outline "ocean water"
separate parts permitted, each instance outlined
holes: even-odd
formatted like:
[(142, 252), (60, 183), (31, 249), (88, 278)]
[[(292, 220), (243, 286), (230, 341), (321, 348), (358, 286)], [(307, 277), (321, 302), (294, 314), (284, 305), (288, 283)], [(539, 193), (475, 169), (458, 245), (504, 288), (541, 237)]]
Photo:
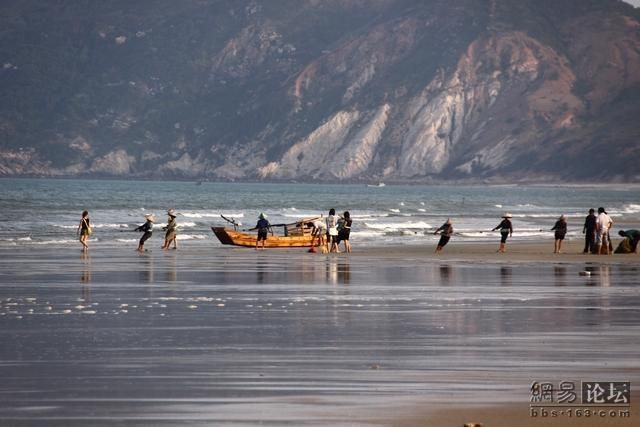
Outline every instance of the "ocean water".
[(327, 214), (331, 207), (340, 213), (348, 209), (354, 219), (351, 241), (355, 245), (404, 244), (432, 243), (438, 238), (431, 233), (448, 218), (453, 219), (456, 239), (468, 241), (494, 241), (499, 233), (489, 231), (498, 224), (504, 211), (513, 213), (514, 240), (533, 239), (552, 235), (549, 230), (559, 215), (564, 214), (569, 217), (569, 239), (580, 237), (584, 218), (589, 208), (605, 207), (618, 225), (640, 227), (640, 186), (615, 184), (600, 187), (552, 186), (459, 186), (389, 185), (382, 187), (358, 185), (162, 182), (99, 180), (31, 179), (0, 179), (0, 246), (54, 245), (61, 246), (77, 244), (75, 232), (83, 209), (88, 209), (95, 231), (89, 240), (94, 244), (133, 245), (140, 235), (132, 230), (144, 222), (144, 213), (154, 213), (157, 218), (157, 232), (166, 220), (165, 212), (170, 207), (178, 211), (179, 237), (183, 244), (219, 245), (209, 227), (226, 224), (220, 214), (233, 218), (247, 228), (253, 227), (260, 211), (266, 213), (273, 224), (289, 223), (301, 218)]

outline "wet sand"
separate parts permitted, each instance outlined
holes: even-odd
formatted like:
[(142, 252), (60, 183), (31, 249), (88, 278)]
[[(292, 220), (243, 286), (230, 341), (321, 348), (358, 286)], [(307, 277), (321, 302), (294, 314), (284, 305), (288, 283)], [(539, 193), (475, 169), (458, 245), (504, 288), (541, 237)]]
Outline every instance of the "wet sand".
[(566, 254), (550, 255), (551, 242), (509, 244), (507, 254), (495, 254), (495, 245), (453, 243), (443, 253), (433, 255), (431, 246), (356, 248), (353, 254), (314, 255), (302, 250), (265, 251), (204, 245), (140, 254), (128, 248), (96, 245), (86, 257), (74, 249), (18, 248), (0, 251), (0, 395), (0, 424), (5, 425), (139, 425), (289, 425), (293, 426), (390, 425), (458, 425), (462, 419), (497, 426), (501, 420), (515, 420), (512, 425), (562, 425), (528, 417), (529, 387), (532, 381), (628, 381), (639, 382), (640, 293), (637, 255), (583, 256), (570, 244)]
[(440, 253), (434, 253), (435, 245), (421, 246), (400, 246), (382, 247), (356, 248), (352, 256), (378, 256), (402, 258), (419, 256), (430, 261), (443, 260), (450, 261), (473, 262), (508, 263), (514, 262), (523, 263), (583, 263), (606, 264), (635, 264), (640, 263), (640, 254), (617, 254), (603, 255), (583, 254), (584, 241), (564, 241), (561, 253), (553, 254), (553, 240), (537, 241), (522, 241), (508, 242), (505, 253), (497, 253), (498, 244), (482, 243), (462, 243), (452, 240)]

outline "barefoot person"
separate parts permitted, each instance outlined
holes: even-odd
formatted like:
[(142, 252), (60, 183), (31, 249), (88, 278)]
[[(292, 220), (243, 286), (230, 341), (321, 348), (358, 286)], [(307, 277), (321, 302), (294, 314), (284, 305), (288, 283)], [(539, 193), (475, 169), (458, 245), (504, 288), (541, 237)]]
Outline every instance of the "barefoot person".
[(144, 243), (152, 236), (153, 228), (153, 223), (155, 222), (155, 218), (153, 214), (146, 214), (145, 216), (146, 222), (142, 225), (136, 228), (134, 231), (140, 231), (144, 232), (144, 233), (139, 242), (137, 250), (140, 252), (144, 252)]
[(583, 254), (591, 253), (595, 253), (595, 244), (596, 236), (595, 238), (596, 230), (596, 222), (595, 209), (591, 208), (588, 214), (585, 218), (585, 222), (583, 228), (583, 234), (585, 234), (585, 244)]
[(334, 208), (330, 208), (329, 215), (326, 220), (327, 230), (327, 240), (328, 252), (333, 252), (340, 253), (338, 246), (337, 240), (338, 238), (337, 221), (336, 213)]
[(607, 255), (610, 254), (610, 247), (609, 231), (613, 223), (612, 219), (608, 215), (603, 207), (599, 207), (598, 210), (598, 215), (596, 219), (596, 240), (597, 254), (603, 254)]
[(447, 219), (447, 221), (433, 233), (434, 235), (440, 232), (441, 236), (436, 248), (435, 253), (440, 252), (448, 242), (453, 233), (453, 228), (451, 219)]
[(248, 230), (251, 231), (258, 230), (255, 249), (258, 250), (259, 243), (262, 242), (262, 250), (265, 250), (265, 245), (267, 238), (269, 232), (272, 232), (271, 225), (267, 219), (265, 213), (260, 213), (259, 218), (255, 227)]
[(312, 235), (312, 239), (310, 252), (317, 252), (316, 247), (320, 248), (321, 252), (324, 253), (326, 252), (326, 245), (325, 238), (327, 231), (325, 220), (321, 217), (317, 219), (310, 223), (312, 229), (311, 233)]
[(169, 209), (167, 212), (168, 218), (167, 224), (164, 228), (165, 231), (166, 229), (164, 245), (160, 248), (167, 250), (173, 241), (174, 248), (173, 246), (173, 250), (177, 249), (177, 228), (176, 215), (173, 209)]
[(350, 212), (345, 211), (338, 221), (338, 231), (337, 246), (340, 242), (344, 242), (345, 252), (350, 253), (351, 249), (350, 240), (349, 242), (351, 228), (352, 224), (352, 220), (350, 216)]
[(77, 235), (79, 235), (79, 240), (83, 247), (83, 252), (86, 252), (88, 249), (87, 238), (92, 234), (92, 229), (90, 223), (89, 213), (86, 210), (82, 212), (82, 216), (79, 224), (77, 230)]
[(512, 224), (510, 220), (513, 216), (509, 213), (507, 213), (501, 218), (503, 219), (499, 225), (491, 231), (500, 230), (501, 238), (500, 246), (497, 252), (500, 253), (504, 253), (506, 245), (507, 238), (512, 236), (513, 231)]
[(566, 235), (567, 231), (567, 224), (565, 215), (561, 215), (552, 228), (551, 231), (555, 231), (554, 252), (554, 254), (561, 254), (561, 249), (562, 243)]

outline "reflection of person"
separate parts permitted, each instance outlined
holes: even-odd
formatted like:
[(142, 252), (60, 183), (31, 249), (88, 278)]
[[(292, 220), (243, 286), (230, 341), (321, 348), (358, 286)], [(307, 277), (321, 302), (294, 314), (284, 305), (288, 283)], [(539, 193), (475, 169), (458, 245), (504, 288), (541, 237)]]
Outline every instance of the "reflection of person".
[(267, 238), (268, 233), (272, 231), (271, 226), (264, 213), (260, 213), (259, 218), (255, 227), (249, 230), (250, 231), (258, 230), (257, 237), (255, 249), (258, 250), (258, 246), (261, 241), (262, 243), (262, 249), (265, 250), (265, 245)]
[(441, 251), (448, 242), (453, 233), (453, 229), (452, 222), (449, 218), (442, 226), (435, 230), (434, 235), (441, 231), (441, 237), (437, 245), (435, 252)]
[(327, 243), (329, 252), (340, 252), (338, 248), (337, 241), (338, 234), (336, 213), (334, 208), (330, 208), (329, 215), (326, 220), (327, 230)]
[(88, 211), (86, 210), (82, 212), (82, 216), (79, 224), (77, 230), (77, 235), (79, 235), (79, 240), (83, 247), (82, 251), (87, 251), (89, 247), (86, 242), (87, 238), (91, 235), (92, 231), (90, 223), (90, 219), (88, 215)]
[(83, 283), (87, 283), (91, 282), (91, 264), (88, 252), (83, 251), (81, 258), (83, 262), (83, 266), (81, 274), (81, 282)]
[[(626, 239), (619, 245), (620, 246), (616, 249), (616, 253), (633, 253), (638, 254), (639, 252), (638, 244), (640, 241), (640, 230), (631, 229), (629, 230), (620, 230), (618, 234)], [(625, 249), (628, 244), (628, 251)], [(625, 241), (628, 243), (625, 245)]]
[(595, 240), (596, 226), (596, 222), (595, 209), (591, 208), (588, 215), (585, 219), (585, 222), (583, 228), (583, 234), (585, 234), (585, 244), (583, 252), (585, 254), (592, 252), (593, 254), (595, 251)]
[(613, 222), (602, 206), (598, 210), (598, 215), (596, 219), (596, 236), (597, 254), (601, 254), (603, 251), (605, 255), (610, 254), (610, 250), (609, 246), (610, 242), (608, 236), (609, 230), (613, 224)]
[(144, 243), (152, 236), (153, 228), (153, 223), (155, 222), (155, 218), (153, 214), (145, 214), (146, 222), (142, 225), (133, 230), (136, 231), (140, 231), (144, 232), (144, 233), (139, 242), (137, 250), (144, 253)]
[(351, 247), (349, 239), (352, 224), (352, 220), (350, 216), (350, 212), (345, 211), (338, 221), (338, 231), (337, 244), (339, 247), (339, 243), (343, 241), (345, 246), (345, 252), (350, 253), (351, 251)]
[(513, 231), (512, 224), (510, 220), (513, 216), (509, 213), (507, 213), (502, 217), (503, 219), (500, 224), (491, 230), (494, 231), (500, 229), (501, 237), (501, 241), (500, 246), (497, 252), (501, 253), (505, 253), (506, 242), (508, 237), (512, 236)]
[(169, 209), (167, 212), (168, 216), (167, 226), (163, 228), (166, 230), (164, 243), (161, 249), (169, 249), (170, 244), (173, 242), (173, 249), (177, 249), (177, 228), (176, 215), (173, 209)]
[(566, 235), (567, 231), (567, 224), (565, 215), (561, 215), (552, 228), (551, 231), (555, 231), (554, 254), (558, 254), (561, 253), (561, 249), (562, 243)]

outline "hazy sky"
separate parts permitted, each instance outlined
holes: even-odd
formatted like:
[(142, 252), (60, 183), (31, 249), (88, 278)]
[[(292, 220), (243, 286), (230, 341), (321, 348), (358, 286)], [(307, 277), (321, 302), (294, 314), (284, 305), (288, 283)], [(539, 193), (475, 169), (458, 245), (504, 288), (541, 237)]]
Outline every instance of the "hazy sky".
[(635, 6), (635, 7), (639, 7), (640, 5), (640, 0), (624, 0), (631, 4)]

